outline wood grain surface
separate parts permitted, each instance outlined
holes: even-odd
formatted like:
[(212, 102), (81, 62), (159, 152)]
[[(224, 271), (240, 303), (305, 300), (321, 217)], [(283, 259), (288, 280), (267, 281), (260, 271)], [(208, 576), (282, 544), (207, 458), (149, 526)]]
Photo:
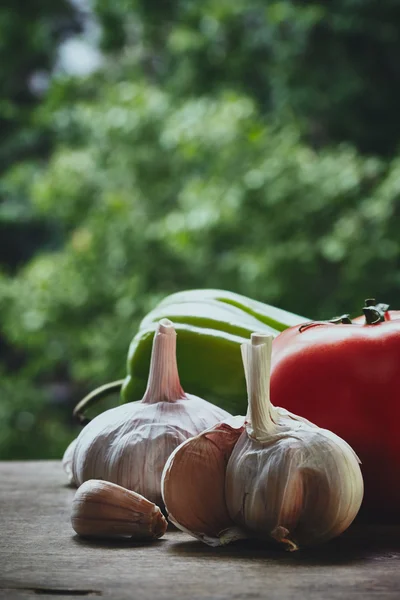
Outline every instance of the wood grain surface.
[(159, 541), (147, 544), (135, 544), (130, 542), (108, 543), (92, 543), (78, 539), (70, 526), (70, 508), (74, 491), (66, 486), (66, 480), (59, 462), (0, 462), (0, 599), (14, 600), (90, 598), (117, 600), (162, 600), (166, 599), (215, 600), (242, 600), (262, 598), (269, 600), (303, 599), (314, 600), (400, 600), (400, 527), (353, 526), (343, 536), (319, 548), (290, 553), (244, 542), (214, 550), (178, 531), (170, 531)]

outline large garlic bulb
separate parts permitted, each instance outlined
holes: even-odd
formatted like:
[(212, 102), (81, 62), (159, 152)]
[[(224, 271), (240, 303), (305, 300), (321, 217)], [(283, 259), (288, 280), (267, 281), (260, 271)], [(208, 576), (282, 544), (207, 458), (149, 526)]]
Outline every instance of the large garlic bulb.
[(227, 412), (198, 397), (184, 392), (180, 383), (176, 360), (176, 333), (172, 323), (166, 319), (160, 322), (154, 337), (149, 377), (146, 391), (143, 400), (122, 405), (104, 412), (92, 420), (81, 432), (76, 441), (71, 460), (72, 477), (77, 486), (90, 479), (101, 479), (115, 483), (127, 489), (137, 492), (155, 504), (162, 506), (161, 489), (161, 476), (166, 460), (174, 449), (187, 438), (194, 436), (230, 416)]
[(227, 466), (225, 487), (228, 512), (236, 523), (244, 527), (257, 537), (274, 539), (286, 545), (288, 550), (325, 541), (338, 535), (349, 526), (357, 514), (363, 498), (363, 481), (357, 456), (346, 442), (328, 430), (321, 429), (307, 421), (271, 404), (269, 394), (272, 336), (252, 334), (252, 344), (243, 344), (242, 350), (249, 400), (248, 423), (232, 452)]

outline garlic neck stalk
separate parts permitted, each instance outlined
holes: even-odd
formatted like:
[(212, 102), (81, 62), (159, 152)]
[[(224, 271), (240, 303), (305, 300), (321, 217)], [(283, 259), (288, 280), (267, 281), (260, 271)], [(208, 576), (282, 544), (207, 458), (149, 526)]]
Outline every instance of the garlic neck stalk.
[(265, 441), (272, 435), (278, 432), (278, 427), (274, 419), (275, 413), (275, 409), (271, 403), (270, 398), (270, 382), (271, 360), (272, 345), (273, 335), (253, 333), (251, 337), (251, 343), (246, 343), (241, 346), (242, 357), (244, 365), (245, 374), (248, 393), (248, 400), (247, 421), (246, 428), (249, 435), (254, 439), (261, 442)]
[(152, 404), (160, 402), (174, 402), (186, 396), (181, 386), (178, 372), (176, 356), (176, 333), (174, 328), (172, 322), (167, 319), (163, 319), (160, 323), (153, 340), (153, 345), (149, 375), (146, 391), (142, 400), (143, 403)]

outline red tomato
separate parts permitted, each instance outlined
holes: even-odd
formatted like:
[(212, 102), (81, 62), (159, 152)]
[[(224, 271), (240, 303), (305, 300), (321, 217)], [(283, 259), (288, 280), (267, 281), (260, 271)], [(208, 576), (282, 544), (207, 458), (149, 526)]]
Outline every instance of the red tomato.
[(380, 522), (385, 521), (400, 522), (400, 311), (385, 312), (380, 321), (374, 324), (367, 324), (364, 317), (357, 318), (352, 324), (313, 323), (293, 327), (282, 332), (273, 342), (271, 381), (271, 400), (274, 405), (283, 407), (310, 420), (319, 426), (331, 430), (349, 443), (360, 458), (365, 486), (365, 494), (361, 514), (370, 521)]

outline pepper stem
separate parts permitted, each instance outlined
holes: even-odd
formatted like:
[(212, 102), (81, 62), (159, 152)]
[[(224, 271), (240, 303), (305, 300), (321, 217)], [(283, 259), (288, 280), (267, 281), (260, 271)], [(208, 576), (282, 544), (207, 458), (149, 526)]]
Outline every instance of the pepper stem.
[(85, 416), (85, 413), (87, 409), (97, 403), (100, 399), (112, 394), (121, 390), (124, 381), (123, 379), (108, 383), (97, 388), (84, 397), (75, 407), (73, 411), (73, 417), (77, 419), (81, 425), (86, 425), (92, 420)]
[(185, 394), (181, 386), (178, 372), (176, 356), (176, 332), (172, 322), (167, 319), (162, 319), (159, 323), (154, 336), (152, 350), (150, 368), (147, 386), (142, 402), (151, 404), (164, 401), (169, 402), (173, 402), (185, 396)]
[(246, 343), (241, 346), (242, 357), (245, 373), (248, 396), (247, 429), (250, 436), (259, 441), (263, 441), (265, 437), (270, 435), (276, 431), (276, 425), (273, 419), (273, 407), (270, 400), (270, 377), (272, 346), (273, 336), (269, 334), (252, 333), (251, 338), (251, 343)]

